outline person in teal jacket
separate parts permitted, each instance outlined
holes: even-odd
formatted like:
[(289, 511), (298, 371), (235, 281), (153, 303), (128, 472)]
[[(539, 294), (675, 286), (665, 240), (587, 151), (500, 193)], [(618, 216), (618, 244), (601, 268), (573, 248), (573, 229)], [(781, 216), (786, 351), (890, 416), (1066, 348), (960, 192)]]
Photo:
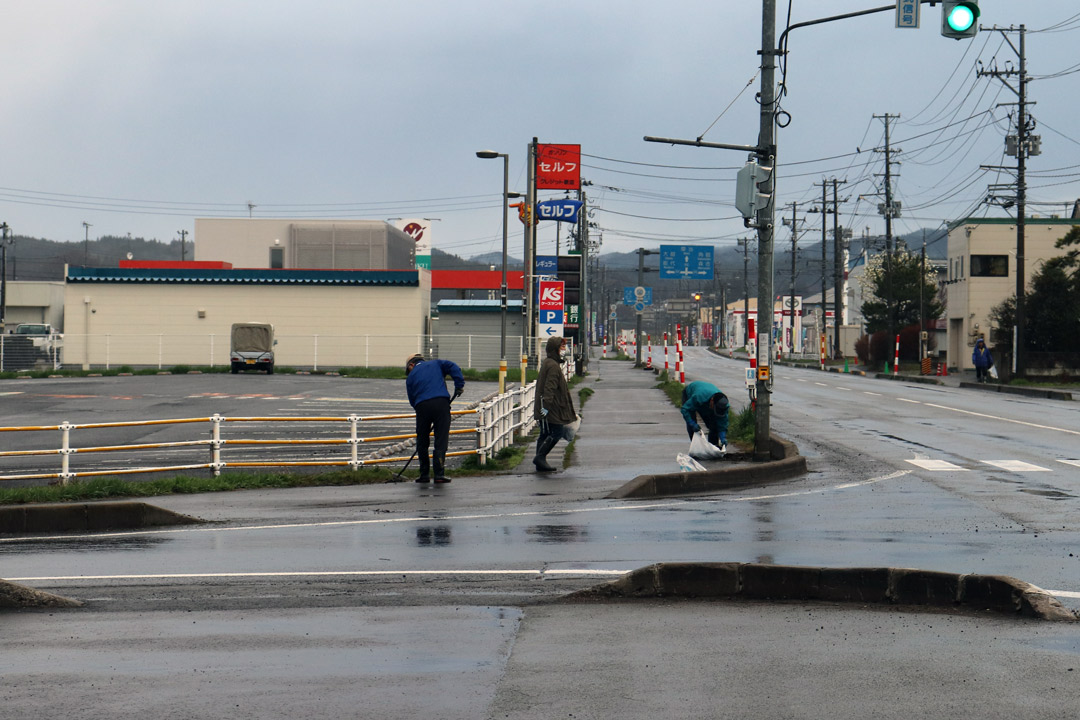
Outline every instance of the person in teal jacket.
[(697, 420), (698, 416), (708, 429), (708, 441), (719, 447), (725, 446), (730, 403), (726, 395), (715, 385), (702, 381), (693, 381), (683, 388), (681, 412), (686, 422), (688, 434), (691, 439), (701, 428)]

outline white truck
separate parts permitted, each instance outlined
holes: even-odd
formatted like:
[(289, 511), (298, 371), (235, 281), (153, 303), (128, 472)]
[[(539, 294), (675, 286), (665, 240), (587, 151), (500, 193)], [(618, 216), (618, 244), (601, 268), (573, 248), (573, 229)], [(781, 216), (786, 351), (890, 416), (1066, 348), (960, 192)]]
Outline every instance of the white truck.
[(232, 374), (236, 374), (245, 369), (264, 370), (269, 374), (274, 373), (274, 347), (277, 342), (274, 338), (274, 326), (269, 323), (247, 322), (249, 323), (233, 323), (231, 330), (230, 362)]

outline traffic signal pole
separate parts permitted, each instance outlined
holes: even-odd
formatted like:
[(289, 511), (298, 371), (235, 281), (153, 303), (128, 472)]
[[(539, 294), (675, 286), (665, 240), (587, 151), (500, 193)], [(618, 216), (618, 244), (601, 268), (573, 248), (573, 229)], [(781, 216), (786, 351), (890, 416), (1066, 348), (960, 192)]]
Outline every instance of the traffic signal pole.
[[(896, 11), (896, 4), (808, 21), (788, 26), (777, 41), (775, 26), (776, 14), (776, 0), (762, 0), (761, 90), (759, 96), (760, 116), (758, 143), (752, 146), (705, 142), (700, 137), (693, 141), (646, 136), (644, 141), (661, 143), (746, 151), (754, 154), (759, 171), (766, 171), (760, 181), (754, 173), (758, 196), (768, 198), (763, 206), (756, 207), (753, 220), (758, 232), (758, 303), (757, 318), (759, 327), (756, 357), (757, 368), (754, 460), (770, 459), (770, 436), (772, 332), (774, 308), (774, 226), (777, 153), (775, 135), (777, 105), (775, 90), (775, 73), (778, 56), (786, 52), (788, 35), (794, 29), (882, 12)], [(936, 5), (942, 0), (918, 0), (920, 4)]]

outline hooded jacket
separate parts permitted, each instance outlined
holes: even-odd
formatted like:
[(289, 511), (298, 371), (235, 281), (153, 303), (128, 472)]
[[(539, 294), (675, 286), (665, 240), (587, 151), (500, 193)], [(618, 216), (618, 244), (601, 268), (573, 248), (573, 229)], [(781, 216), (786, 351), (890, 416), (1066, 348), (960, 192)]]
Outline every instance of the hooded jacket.
[(972, 358), (973, 365), (977, 368), (989, 369), (994, 363), (992, 356), (983, 339), (979, 339), (976, 344), (973, 351)]
[(552, 424), (563, 425), (574, 422), (577, 417), (567, 383), (563, 373), (560, 349), (564, 339), (560, 337), (550, 337), (545, 344), (546, 358), (541, 362), (537, 383), (537, 397), (534, 406), (534, 419), (542, 419), (541, 408), (548, 409), (547, 421)]

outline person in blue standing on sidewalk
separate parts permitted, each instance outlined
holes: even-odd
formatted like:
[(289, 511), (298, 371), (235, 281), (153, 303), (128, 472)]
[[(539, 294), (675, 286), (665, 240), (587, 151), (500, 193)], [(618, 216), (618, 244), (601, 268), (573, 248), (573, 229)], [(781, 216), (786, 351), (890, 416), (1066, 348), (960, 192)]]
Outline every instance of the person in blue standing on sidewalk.
[(980, 337), (977, 341), (974, 348), (972, 356), (972, 362), (975, 368), (977, 382), (986, 383), (990, 368), (995, 364), (993, 358), (985, 343), (984, 339)]
[[(452, 361), (435, 359), (426, 361), (420, 353), (408, 357), (405, 368), (408, 399), (416, 414), (416, 441), (419, 469), (418, 484), (431, 482), (430, 469), (434, 468), (434, 483), (448, 483), (452, 481), (445, 474), (445, 458), (448, 447), (451, 416), (450, 409), (451, 397), (446, 386), (445, 377), (450, 376), (454, 382), (454, 400), (462, 394), (465, 383), (461, 368)], [(434, 455), (429, 461), (430, 436), (434, 428)]]
[(689, 437), (693, 439), (694, 435), (702, 429), (697, 420), (699, 415), (702, 422), (708, 428), (708, 440), (712, 444), (725, 449), (730, 404), (727, 396), (711, 383), (700, 381), (694, 381), (685, 386), (682, 393), (681, 412), (685, 420)]

